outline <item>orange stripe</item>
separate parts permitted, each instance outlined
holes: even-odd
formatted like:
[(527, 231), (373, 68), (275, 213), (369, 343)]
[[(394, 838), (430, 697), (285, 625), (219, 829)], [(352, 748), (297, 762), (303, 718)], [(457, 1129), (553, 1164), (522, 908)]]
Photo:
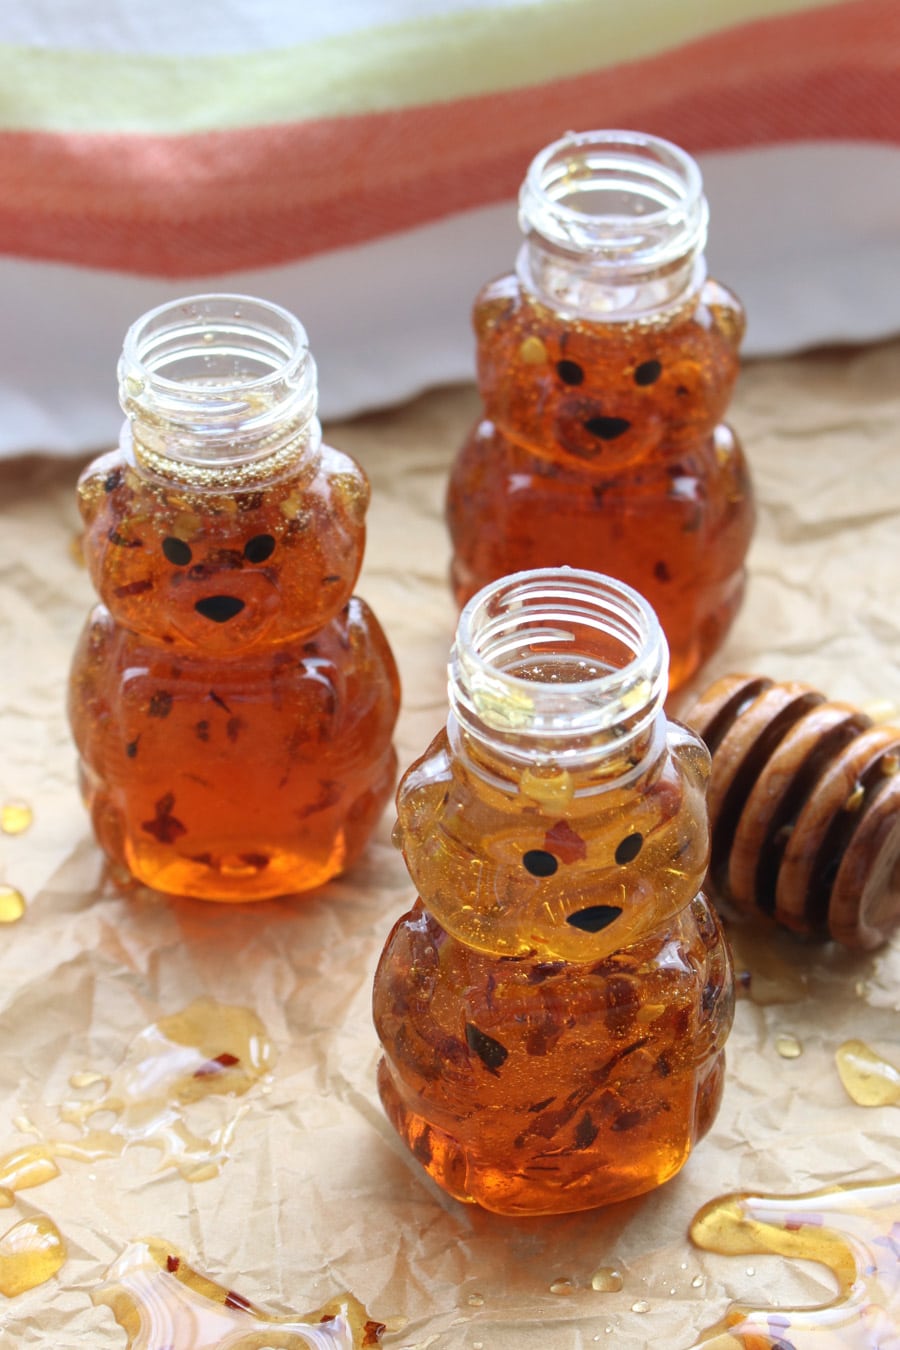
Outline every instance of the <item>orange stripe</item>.
[(641, 62), (525, 89), (394, 112), (177, 137), (32, 133), (0, 133), (0, 252), (165, 277), (186, 277), (277, 265), (337, 247), (351, 245), (513, 196), (534, 151), (569, 128), (634, 126), (664, 135), (696, 153), (787, 141), (820, 139), (900, 141), (900, 9), (893, 0), (854, 0), (832, 7), (748, 24)]

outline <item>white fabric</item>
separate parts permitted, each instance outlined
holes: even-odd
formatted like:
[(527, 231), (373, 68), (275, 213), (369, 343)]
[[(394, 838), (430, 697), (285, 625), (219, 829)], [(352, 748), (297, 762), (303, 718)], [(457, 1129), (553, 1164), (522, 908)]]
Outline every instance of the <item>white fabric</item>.
[(112, 0), (5, 0), (0, 6), (0, 43), (61, 50), (69, 49), (140, 55), (218, 55), (281, 48), (368, 29), (429, 18), (462, 10), (494, 9), (518, 5), (521, 0), (332, 0), (297, 0), (292, 4), (277, 0), (229, 0)]
[[(474, 344), (469, 322), (470, 305), (480, 284), (512, 267), (519, 241), (514, 202), (467, 213), (400, 235), (282, 267), (179, 283), (0, 258), (0, 456), (35, 450), (80, 454), (113, 442), (119, 431), (115, 368), (124, 330), (143, 311), (177, 295), (214, 290), (240, 291), (275, 300), (296, 312), (306, 327), (319, 368), (322, 415), (330, 418), (393, 404), (435, 384), (473, 378)], [(817, 142), (700, 157), (711, 209), (709, 272), (739, 293), (750, 315), (745, 355), (773, 354), (831, 342), (863, 342), (900, 330), (900, 146)]]

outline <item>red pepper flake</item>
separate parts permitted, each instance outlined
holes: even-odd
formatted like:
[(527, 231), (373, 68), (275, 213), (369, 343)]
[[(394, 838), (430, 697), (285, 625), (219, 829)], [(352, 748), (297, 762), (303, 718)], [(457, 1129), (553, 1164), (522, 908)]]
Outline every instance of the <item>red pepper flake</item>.
[(173, 1255), (168, 1255), (166, 1261), (166, 1269), (169, 1273), (173, 1273), (177, 1272), (180, 1266), (180, 1258)]
[(138, 548), (143, 547), (143, 541), (139, 538), (130, 538), (120, 534), (115, 528), (108, 530), (108, 539), (115, 546), (127, 548)]
[(186, 828), (183, 823), (171, 814), (175, 801), (174, 793), (167, 793), (154, 804), (156, 814), (153, 820), (142, 822), (141, 829), (156, 838), (161, 844), (173, 844), (177, 838), (186, 833)]
[(363, 1347), (376, 1346), (380, 1344), (382, 1335), (386, 1329), (386, 1324), (371, 1320), (367, 1320), (363, 1328), (363, 1338), (362, 1343)]
[(240, 1063), (240, 1058), (226, 1051), (214, 1058), (207, 1061), (194, 1072), (193, 1078), (204, 1078), (220, 1073), (223, 1069), (231, 1067)]
[(545, 834), (544, 846), (547, 851), (551, 852), (564, 864), (568, 864), (586, 859), (587, 853), (587, 846), (584, 839), (570, 826), (566, 820), (562, 819), (552, 826)]
[(254, 1313), (253, 1305), (246, 1299), (234, 1291), (229, 1290), (226, 1294), (224, 1301), (224, 1306), (234, 1309)]
[(142, 579), (114, 588), (114, 594), (119, 598), (126, 598), (142, 594), (152, 589), (154, 584), (152, 579)]

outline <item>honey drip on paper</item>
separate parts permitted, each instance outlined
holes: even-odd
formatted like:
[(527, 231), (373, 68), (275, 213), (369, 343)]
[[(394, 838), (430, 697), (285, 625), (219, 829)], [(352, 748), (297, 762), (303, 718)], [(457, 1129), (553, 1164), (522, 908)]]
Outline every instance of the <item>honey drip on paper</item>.
[(33, 813), (31, 808), (27, 803), (17, 800), (4, 802), (0, 808), (0, 831), (8, 835), (15, 836), (24, 833), (32, 825)]
[[(59, 1270), (66, 1260), (66, 1247), (61, 1235), (52, 1220), (43, 1215), (36, 1215), (20, 1221), (0, 1236), (0, 1293), (8, 1299), (49, 1281)], [(0, 1190), (0, 1207), (4, 1206), (3, 1194)]]
[(621, 1270), (615, 1266), (605, 1266), (597, 1269), (594, 1273), (591, 1280), (591, 1288), (597, 1292), (609, 1293), (622, 1291), (624, 1284), (624, 1276)]
[(836, 1062), (843, 1086), (854, 1102), (867, 1107), (900, 1104), (900, 1070), (892, 1064), (879, 1056), (860, 1040), (852, 1039), (843, 1043), (836, 1052)]
[[(269, 1070), (275, 1055), (264, 1026), (252, 1011), (202, 998), (175, 1014), (148, 1026), (133, 1041), (121, 1065), (110, 1078), (94, 1072), (75, 1073), (70, 1080), (76, 1090), (102, 1086), (102, 1093), (87, 1100), (69, 1100), (59, 1108), (59, 1119), (80, 1129), (79, 1137), (42, 1139), (0, 1157), (0, 1209), (11, 1207), (17, 1192), (44, 1184), (59, 1174), (56, 1159), (65, 1158), (91, 1163), (121, 1156), (135, 1144), (155, 1148), (161, 1154), (159, 1170), (176, 1169), (190, 1182), (215, 1177), (226, 1160), (240, 1114), (223, 1101), (220, 1121), (201, 1134), (190, 1127), (190, 1109), (196, 1102), (244, 1096)], [(56, 1273), (65, 1258), (65, 1247), (52, 1221), (42, 1216), (17, 1223), (0, 1241), (0, 1291), (10, 1296), (41, 1282)]]
[(697, 1214), (690, 1229), (693, 1242), (703, 1249), (731, 1255), (769, 1254), (818, 1262), (833, 1272), (838, 1290), (827, 1304), (804, 1308), (755, 1309), (735, 1304), (722, 1321), (709, 1328), (693, 1348), (763, 1350), (820, 1350), (839, 1346), (843, 1350), (868, 1350), (895, 1345), (900, 1314), (900, 1176), (882, 1181), (831, 1187), (794, 1197), (733, 1194), (712, 1201)]
[[(199, 999), (180, 1012), (150, 1025), (134, 1039), (121, 1066), (110, 1078), (94, 1073), (73, 1074), (72, 1085), (83, 1090), (101, 1084), (106, 1091), (90, 1099), (64, 1102), (60, 1109), (60, 1119), (81, 1129), (80, 1138), (50, 1139), (27, 1145), (0, 1158), (0, 1207), (11, 1206), (16, 1192), (43, 1184), (58, 1175), (57, 1158), (70, 1158), (85, 1162), (117, 1157), (136, 1144), (154, 1147), (161, 1153), (160, 1169), (173, 1168), (193, 1182), (216, 1175), (227, 1157), (238, 1116), (232, 1110), (204, 1136), (192, 1131), (187, 1117), (191, 1104), (211, 1097), (242, 1096), (270, 1069), (274, 1053), (263, 1025), (251, 1011)], [(52, 1221), (43, 1216), (16, 1224), (0, 1243), (0, 1276), (15, 1294), (51, 1277), (65, 1260), (65, 1247)], [(8, 1275), (3, 1259), (13, 1262)]]
[(362, 1305), (350, 1293), (339, 1296), (315, 1311), (298, 1318), (272, 1317), (232, 1290), (214, 1282), (192, 1268), (176, 1249), (158, 1239), (145, 1239), (130, 1244), (107, 1273), (107, 1281), (91, 1294), (95, 1305), (107, 1305), (127, 1335), (127, 1350), (232, 1350), (270, 1350), (276, 1346), (288, 1350), (362, 1350), (379, 1345), (384, 1326), (370, 1319)]
[(0, 887), (0, 924), (10, 924), (19, 920), (24, 914), (26, 907), (26, 902), (20, 891), (3, 883)]

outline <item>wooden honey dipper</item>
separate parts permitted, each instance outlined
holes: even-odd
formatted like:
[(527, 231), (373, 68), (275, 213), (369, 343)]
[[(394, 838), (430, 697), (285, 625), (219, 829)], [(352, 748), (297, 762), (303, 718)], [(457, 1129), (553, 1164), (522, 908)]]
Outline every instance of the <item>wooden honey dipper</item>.
[(713, 849), (706, 887), (744, 912), (762, 912), (799, 934), (833, 939), (851, 948), (872, 949), (886, 941), (900, 920), (900, 728), (874, 724), (865, 712), (848, 704), (830, 701), (808, 685), (734, 674), (715, 681), (682, 719), (703, 737), (713, 758), (708, 800)]

